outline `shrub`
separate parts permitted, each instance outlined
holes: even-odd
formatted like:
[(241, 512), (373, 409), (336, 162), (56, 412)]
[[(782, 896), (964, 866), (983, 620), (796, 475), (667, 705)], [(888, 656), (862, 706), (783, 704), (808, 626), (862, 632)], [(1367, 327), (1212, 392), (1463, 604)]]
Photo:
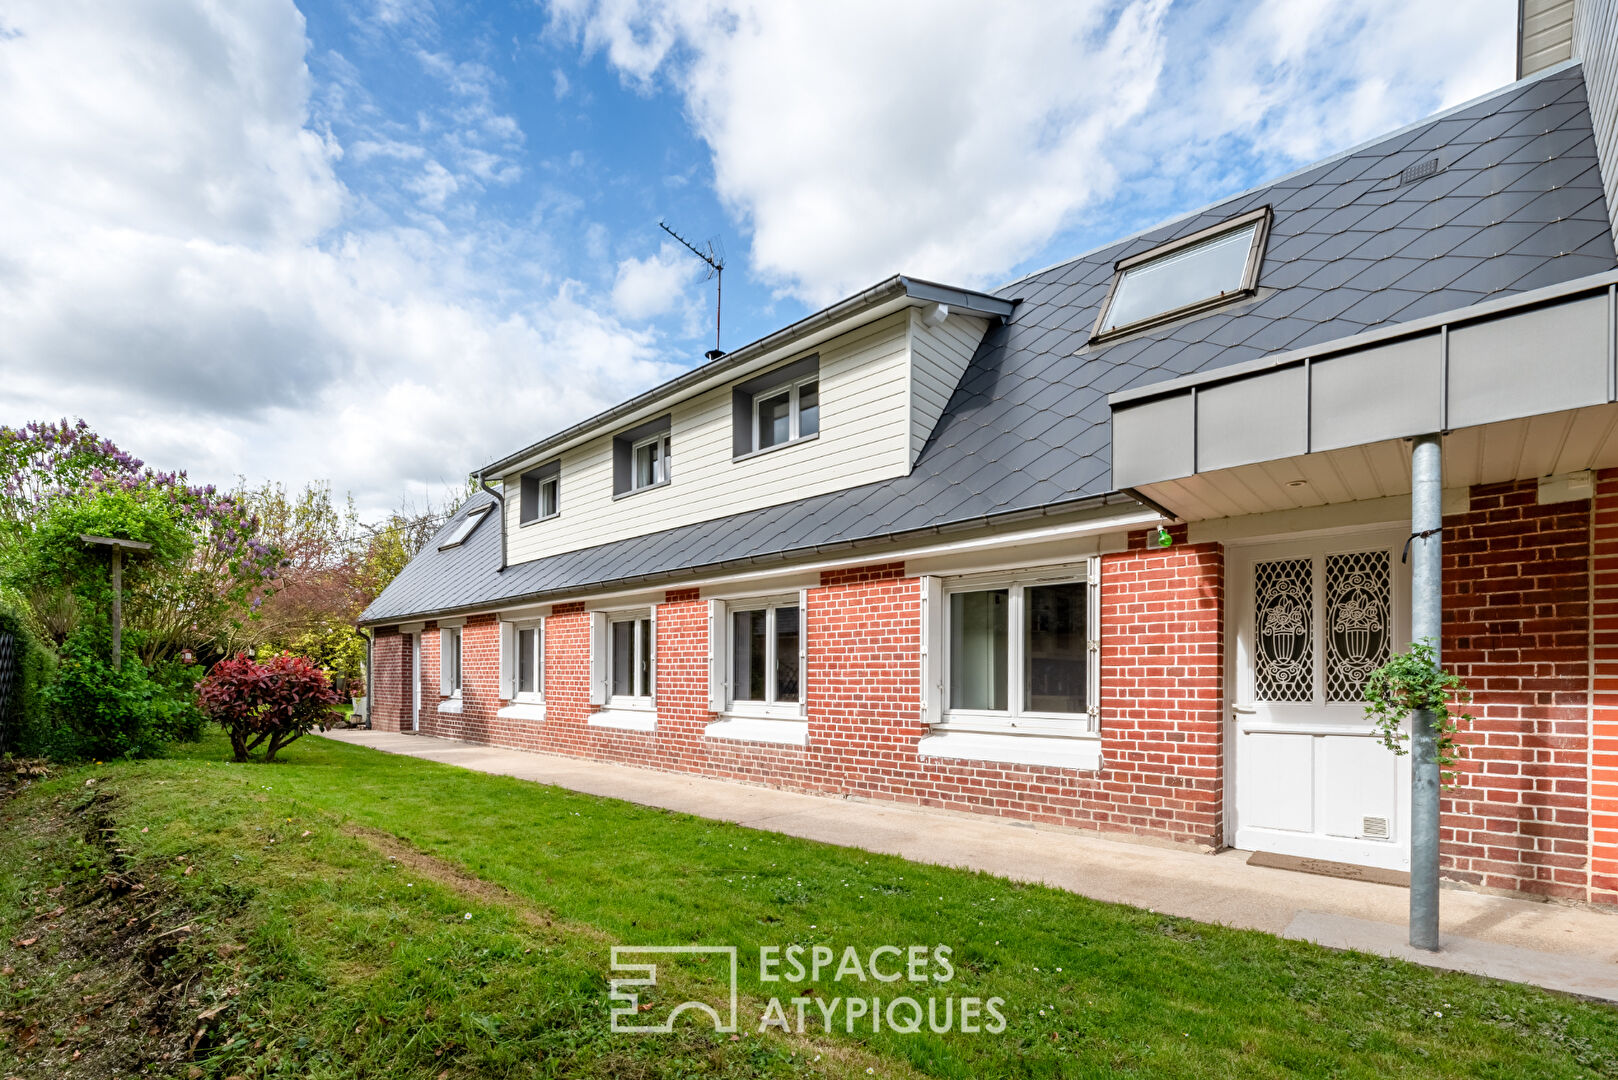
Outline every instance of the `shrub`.
[(195, 741), (201, 737), (206, 721), (198, 703), (197, 686), (204, 673), (200, 666), (173, 659), (159, 662), (148, 671), (153, 686), (152, 731), (162, 742)]
[(25, 756), (43, 756), (52, 743), (50, 718), (43, 693), (52, 680), (56, 665), (55, 656), (28, 626), (20, 611), (0, 599), (0, 637), (10, 637), (11, 674), (9, 687), (0, 692), (0, 755), (7, 752)]
[(230, 739), (237, 762), (248, 762), (250, 753), (260, 745), (266, 744), (265, 762), (273, 761), (278, 750), (335, 716), (331, 707), (339, 700), (322, 670), (298, 656), (277, 656), (260, 665), (241, 654), (219, 662), (199, 685), (200, 703), (203, 714), (224, 728)]
[(39, 748), (46, 756), (63, 760), (92, 758), (100, 761), (147, 756), (160, 749), (162, 740), (154, 726), (154, 687), (143, 665), (126, 653), (122, 668), (114, 668), (107, 658), (108, 644), (105, 636), (78, 632), (63, 645), (55, 680), (43, 692), (50, 718), (49, 745)]

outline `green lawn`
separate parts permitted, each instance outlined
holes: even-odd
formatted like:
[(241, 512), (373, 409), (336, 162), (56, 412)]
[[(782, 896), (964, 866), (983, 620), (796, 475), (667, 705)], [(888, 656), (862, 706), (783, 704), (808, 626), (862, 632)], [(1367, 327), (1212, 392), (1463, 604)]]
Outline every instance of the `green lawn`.
[[(153, 1071), (164, 1075), (361, 1077), (1050, 1076), (1229, 1077), (1344, 1076), (1589, 1077), (1618, 1075), (1618, 1010), (1555, 995), (1085, 900), (1059, 891), (796, 840), (306, 737), (274, 765), (231, 765), (223, 739), (212, 738), (164, 760), (87, 768), (48, 779), (0, 807), (0, 1075), (119, 1075), (163, 1052)], [(804, 990), (758, 980), (757, 948), (792, 944), (846, 947), (949, 945), (954, 979), (922, 988), (821, 978), (814, 996), (1001, 997), (1007, 1025), (1002, 1033), (846, 1031), (756, 1032), (763, 1002)], [(672, 1036), (614, 1034), (608, 1026), (608, 950), (613, 943), (740, 945), (743, 1032), (736, 1039), (683, 1025)], [(723, 999), (724, 987), (689, 965), (649, 1000)], [(112, 1026), (132, 1048), (121, 1060), (106, 1048)]]

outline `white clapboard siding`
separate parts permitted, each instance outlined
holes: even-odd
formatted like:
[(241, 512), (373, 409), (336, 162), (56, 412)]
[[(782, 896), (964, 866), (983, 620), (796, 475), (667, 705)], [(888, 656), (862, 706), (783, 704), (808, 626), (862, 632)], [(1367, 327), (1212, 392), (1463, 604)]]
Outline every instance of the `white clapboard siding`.
[(912, 405), (909, 439), (909, 462), (914, 465), (983, 338), (987, 323), (985, 319), (952, 313), (938, 326), (931, 325), (918, 309), (913, 309), (911, 380)]
[(1572, 55), (1575, 0), (1524, 0), (1520, 11), (1521, 25), (1519, 65), (1523, 77), (1566, 60)]
[(1573, 51), (1582, 62), (1586, 91), (1609, 214), (1614, 228), (1614, 236), (1618, 239), (1618, 0), (1579, 0), (1573, 7)]
[[(910, 315), (904, 310), (820, 346), (821, 432), (819, 438), (739, 461), (733, 460), (732, 389), (726, 385), (671, 406), (671, 484), (614, 500), (611, 431), (561, 455), (559, 516), (521, 527), (517, 499), (508, 500), (509, 559), (516, 563), (844, 489), (905, 474), (911, 464)], [(517, 473), (504, 477), (507, 492), (520, 489)]]

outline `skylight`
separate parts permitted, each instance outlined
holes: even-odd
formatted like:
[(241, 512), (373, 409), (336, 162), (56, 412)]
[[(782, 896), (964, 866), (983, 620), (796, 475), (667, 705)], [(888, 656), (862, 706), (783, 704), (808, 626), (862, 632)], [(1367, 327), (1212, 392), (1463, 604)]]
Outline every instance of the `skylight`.
[(1114, 281), (1094, 331), (1093, 340), (1145, 327), (1201, 311), (1253, 293), (1270, 214), (1267, 207), (1119, 262)]
[(452, 531), (439, 546), (439, 550), (444, 550), (462, 545), (492, 508), (492, 504), (487, 504), (470, 511), (466, 517), (459, 522)]

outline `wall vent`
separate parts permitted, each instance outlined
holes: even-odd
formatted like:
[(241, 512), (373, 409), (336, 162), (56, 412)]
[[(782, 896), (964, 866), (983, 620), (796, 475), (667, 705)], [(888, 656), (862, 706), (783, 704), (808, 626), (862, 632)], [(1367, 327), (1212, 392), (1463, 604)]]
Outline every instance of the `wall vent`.
[(1436, 156), (1413, 164), (1402, 170), (1399, 176), (1399, 184), (1403, 185), (1413, 183), (1425, 179), (1439, 172), (1439, 160)]
[(1362, 822), (1362, 837), (1373, 839), (1388, 839), (1390, 835), (1389, 821), (1386, 817), (1366, 816)]

